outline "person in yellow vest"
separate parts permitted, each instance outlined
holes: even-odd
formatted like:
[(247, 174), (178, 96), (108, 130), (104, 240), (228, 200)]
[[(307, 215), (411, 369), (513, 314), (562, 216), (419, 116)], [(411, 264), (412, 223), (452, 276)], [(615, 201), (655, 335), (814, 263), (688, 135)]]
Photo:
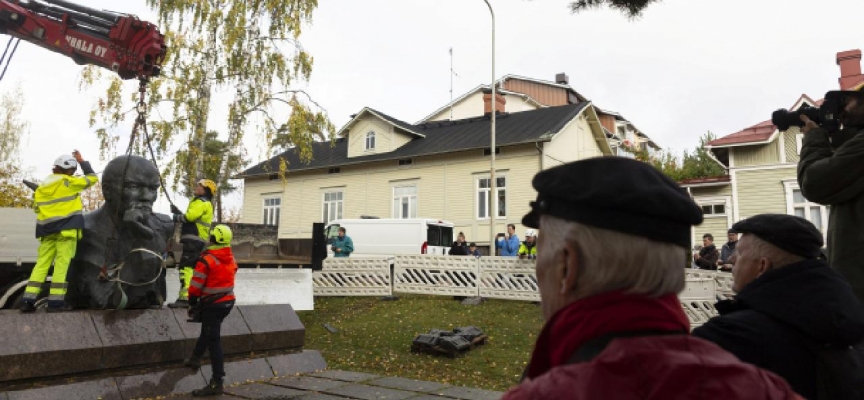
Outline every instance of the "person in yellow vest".
[[(66, 277), (70, 262), (75, 255), (78, 240), (84, 227), (83, 206), (79, 193), (98, 182), (98, 177), (93, 170), (89, 162), (85, 161), (76, 149), (71, 155), (62, 155), (55, 160), (53, 171), (36, 189), (34, 195), (34, 210), (37, 214), (36, 237), (40, 242), (37, 262), (31, 273), (23, 298), (20, 312), (32, 312), (36, 310), (35, 304), (53, 262), (54, 267), (49, 291), (47, 312), (54, 312), (68, 310), (65, 300), (67, 286)], [(81, 177), (73, 176), (80, 164), (85, 175)]]
[(171, 206), (174, 221), (181, 223), (181, 241), (183, 245), (182, 254), (179, 262), (180, 278), (180, 290), (178, 298), (174, 303), (168, 305), (172, 308), (189, 308), (188, 297), (188, 289), (192, 279), (195, 265), (209, 240), (213, 214), (212, 199), (217, 189), (214, 181), (207, 179), (203, 179), (198, 181), (193, 191), (194, 196), (187, 208), (186, 213), (182, 213), (176, 206)]
[(521, 244), (517, 254), (520, 259), (536, 259), (537, 255), (537, 250), (536, 241), (537, 235), (536, 230), (530, 229), (526, 231), (526, 240)]

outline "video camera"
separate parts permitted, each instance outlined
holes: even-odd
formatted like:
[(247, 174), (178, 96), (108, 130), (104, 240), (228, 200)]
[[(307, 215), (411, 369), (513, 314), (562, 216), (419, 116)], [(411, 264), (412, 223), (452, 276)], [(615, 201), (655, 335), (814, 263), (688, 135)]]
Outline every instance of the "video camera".
[(780, 109), (772, 113), (772, 123), (781, 131), (787, 130), (793, 126), (802, 127), (806, 124), (802, 121), (799, 116), (804, 115), (817, 124), (825, 129), (829, 132), (839, 131), (841, 123), (840, 119), (845, 103), (845, 98), (851, 93), (847, 91), (831, 91), (826, 94), (822, 105), (818, 108), (805, 105), (795, 111), (789, 111), (786, 109)]

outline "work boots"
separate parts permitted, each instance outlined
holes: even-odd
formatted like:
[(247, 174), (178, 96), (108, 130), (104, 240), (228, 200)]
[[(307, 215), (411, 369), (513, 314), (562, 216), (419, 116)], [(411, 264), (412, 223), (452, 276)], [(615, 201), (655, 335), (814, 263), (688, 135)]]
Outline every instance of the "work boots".
[(36, 311), (36, 306), (32, 303), (24, 301), (20, 308), (20, 312), (23, 313), (31, 313)]
[(188, 300), (183, 299), (179, 299), (174, 302), (175, 303), (170, 303), (167, 307), (174, 308), (189, 308), (189, 305)]
[(186, 366), (192, 368), (196, 370), (200, 368), (201, 366), (201, 357), (197, 357), (193, 355), (189, 358), (184, 360), (184, 366)]
[(215, 396), (219, 395), (224, 394), (223, 381), (222, 379), (211, 379), (210, 384), (201, 389), (194, 390), (191, 394), (195, 397)]

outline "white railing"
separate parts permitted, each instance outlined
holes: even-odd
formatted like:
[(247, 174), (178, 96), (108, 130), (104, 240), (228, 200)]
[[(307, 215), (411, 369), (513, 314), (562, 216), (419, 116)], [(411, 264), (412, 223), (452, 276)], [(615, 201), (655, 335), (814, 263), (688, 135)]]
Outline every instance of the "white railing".
[(479, 297), (515, 300), (540, 301), (540, 297), (538, 287), (534, 261), (514, 259), (510, 257), (486, 257), (478, 259)]
[(313, 293), (317, 296), (388, 296), (392, 294), (389, 258), (329, 258), (324, 260), (322, 271), (315, 271), (312, 278), (313, 282)]
[(394, 292), (454, 296), (478, 296), (477, 278), (478, 274), (477, 260), (473, 257), (414, 255), (397, 255), (394, 261)]
[[(487, 298), (528, 301), (540, 301), (534, 261), (507, 257), (468, 257), (425, 255), (399, 255), (394, 257), (368, 258), (329, 258), (325, 260), (322, 270), (313, 274), (314, 292), (315, 296), (388, 296), (394, 293), (405, 293), (452, 296), (476, 296)], [(686, 270), (686, 286), (678, 298), (693, 327), (697, 327), (718, 314), (713, 303), (732, 295), (732, 276), (728, 273), (694, 270)]]

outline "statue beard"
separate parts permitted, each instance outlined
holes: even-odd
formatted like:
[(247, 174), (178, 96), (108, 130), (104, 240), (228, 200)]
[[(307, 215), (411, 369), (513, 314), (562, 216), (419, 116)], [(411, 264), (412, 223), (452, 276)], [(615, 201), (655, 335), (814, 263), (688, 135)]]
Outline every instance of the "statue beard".
[(123, 214), (122, 223), (123, 226), (130, 231), (138, 238), (148, 241), (152, 240), (155, 236), (155, 232), (150, 227), (148, 222), (153, 217), (151, 206), (142, 204), (133, 204), (126, 209)]

